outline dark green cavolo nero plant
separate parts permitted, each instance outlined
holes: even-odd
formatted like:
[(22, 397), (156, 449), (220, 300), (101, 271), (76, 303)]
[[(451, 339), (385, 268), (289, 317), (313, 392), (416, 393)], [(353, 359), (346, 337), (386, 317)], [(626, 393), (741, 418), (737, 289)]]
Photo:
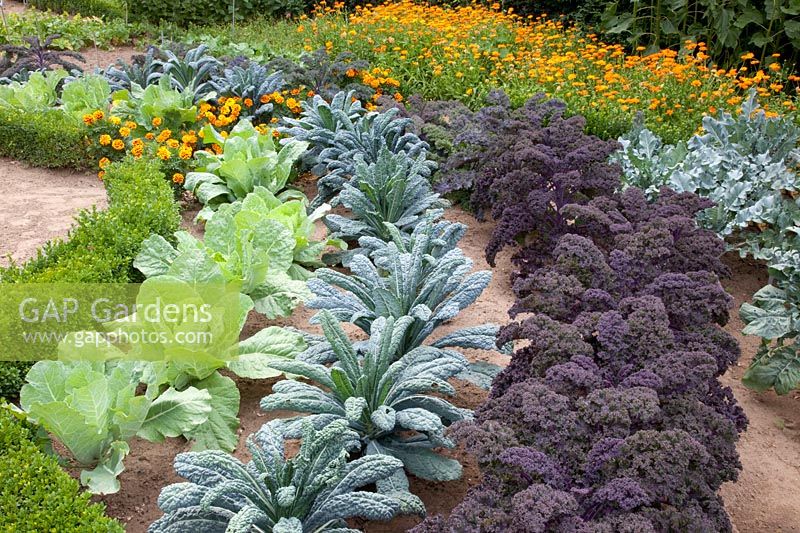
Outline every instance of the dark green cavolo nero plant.
[(389, 520), (398, 513), (401, 504), (390, 496), (356, 489), (383, 482), (402, 469), (401, 461), (385, 455), (369, 455), (348, 463), (348, 453), (358, 442), (358, 435), (341, 420), (316, 431), (309, 422), (303, 425), (301, 446), (297, 455), (290, 459), (286, 459), (284, 441), (286, 421), (276, 420), (267, 423), (246, 442), (253, 459), (246, 464), (223, 452), (213, 451), (179, 454), (175, 460), (175, 471), (189, 481), (166, 486), (162, 491), (157, 504), (166, 514), (150, 526), (149, 533), (174, 533), (192, 531), (207, 533), (243, 532), (266, 533), (359, 533), (347, 526), (346, 518), (359, 517), (371, 520)]
[(353, 96), (352, 91), (348, 93), (341, 92), (336, 95), (330, 105), (320, 98), (315, 97), (312, 103), (303, 103), (304, 111), (299, 119), (286, 119), (287, 127), (281, 128), (283, 132), (299, 140), (308, 141), (313, 150), (310, 155), (314, 173), (321, 176), (318, 182), (318, 194), (310, 206), (315, 207), (337, 196), (345, 184), (354, 176), (358, 156), (367, 164), (376, 163), (382, 150), (386, 149), (393, 154), (403, 154), (409, 158), (424, 161), (419, 170), (420, 175), (428, 179), (435, 168), (435, 163), (426, 159), (429, 145), (407, 129), (412, 119), (398, 118), (399, 109), (390, 109), (385, 112), (371, 112), (363, 114), (360, 108), (351, 103)]
[[(370, 339), (357, 348), (348, 338), (335, 318), (329, 312), (322, 312), (320, 320), (326, 338), (339, 362), (330, 367), (302, 360), (302, 354), (295, 360), (275, 361), (270, 364), (276, 369), (308, 379), (315, 384), (289, 380), (280, 381), (274, 385), (272, 394), (262, 399), (261, 406), (265, 411), (286, 410), (307, 413), (311, 416), (295, 418), (295, 430), (287, 432), (287, 436), (297, 436), (301, 420), (311, 419), (318, 428), (333, 423), (346, 422), (358, 435), (359, 445), (357, 451), (362, 457), (389, 455), (401, 460), (406, 470), (420, 478), (435, 481), (446, 481), (460, 478), (462, 469), (458, 461), (436, 454), (435, 449), (454, 445), (445, 435), (445, 428), (452, 423), (470, 417), (470, 412), (456, 407), (437, 395), (454, 395), (455, 389), (446, 381), (468, 368), (465, 357), (455, 352), (427, 346), (414, 348), (397, 356), (404, 335), (412, 323), (411, 317), (377, 319), (373, 324)], [(409, 492), (408, 480), (402, 471), (397, 471), (388, 479), (377, 481), (377, 491), (402, 501), (402, 512), (424, 514), (424, 504)]]
[(380, 152), (375, 163), (367, 164), (361, 155), (356, 157), (355, 173), (352, 180), (344, 185), (337, 202), (350, 210), (351, 218), (333, 214), (326, 215), (324, 221), (334, 237), (352, 241), (365, 236), (375, 237), (388, 241), (392, 236), (391, 226), (401, 232), (410, 233), (432, 209), (440, 216), (449, 203), (434, 193), (427, 177), (423, 176), (426, 169), (424, 154), (414, 160), (403, 154), (392, 154), (385, 146)]
[[(307, 285), (316, 296), (305, 305), (310, 308), (329, 312), (339, 320), (353, 323), (369, 334), (378, 317), (407, 318), (411, 320), (398, 346), (398, 356), (422, 345), (438, 326), (455, 317), (478, 298), (491, 281), (491, 271), (470, 272), (474, 263), (458, 248), (436, 240), (433, 223), (429, 220), (425, 226), (427, 232), (419, 231), (408, 248), (403, 248), (402, 238), (398, 236), (398, 242), (389, 243), (383, 248), (375, 247), (372, 259), (362, 254), (354, 255), (348, 264), (353, 275), (346, 275), (332, 269), (319, 269)], [(488, 324), (455, 331), (431, 344), (436, 348), (454, 347), (494, 350), (497, 325)], [(449, 249), (438, 256), (431, 255), (432, 250), (443, 245)], [(320, 363), (332, 354), (320, 351)], [(312, 322), (320, 320), (323, 312), (313, 318)]]

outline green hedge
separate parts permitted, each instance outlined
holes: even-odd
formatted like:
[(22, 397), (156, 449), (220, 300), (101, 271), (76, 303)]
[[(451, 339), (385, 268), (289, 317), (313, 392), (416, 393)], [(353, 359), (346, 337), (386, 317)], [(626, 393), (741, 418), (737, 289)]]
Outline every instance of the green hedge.
[(106, 516), (104, 506), (100, 504), (92, 504), (87, 493), (80, 492), (78, 483), (61, 469), (56, 459), (43, 453), (33, 441), (35, 437), (34, 430), (16, 418), (7, 407), (0, 406), (0, 531), (27, 532), (66, 532), (97, 533), (124, 532), (123, 527), (115, 520)]
[(50, 10), (57, 13), (61, 13), (66, 12), (72, 14), (79, 14), (85, 16), (95, 16), (105, 18), (125, 18), (126, 14), (126, 2), (123, 0), (29, 0), (29, 4), (41, 10)]
[[(128, 159), (108, 166), (105, 178), (110, 207), (104, 211), (93, 210), (82, 212), (77, 218), (77, 222), (66, 240), (47, 243), (39, 252), (37, 257), (19, 267), (0, 269), (0, 283), (90, 282), (101, 283), (125, 283), (142, 281), (141, 275), (133, 268), (132, 263), (144, 239), (154, 233), (170, 238), (179, 227), (180, 215), (173, 191), (162, 170), (158, 160)], [(2, 362), (0, 366), (0, 397), (16, 397), (30, 363)]]
[[(131, 19), (156, 23), (163, 21), (171, 22), (180, 26), (187, 26), (191, 24), (202, 25), (212, 23), (230, 23), (232, 19), (234, 4), (233, 0), (175, 0), (168, 2), (161, 0), (140, 0), (129, 5)], [(288, 15), (298, 15), (310, 9), (314, 5), (314, 0), (235, 0), (235, 14), (238, 23), (252, 17), (263, 16), (282, 17)]]
[(34, 166), (51, 168), (66, 167), (79, 169), (86, 168), (88, 160), (86, 138), (86, 129), (83, 123), (59, 109), (50, 109), (42, 111), (21, 111), (10, 108), (0, 107), (0, 156), (7, 157), (22, 161)]

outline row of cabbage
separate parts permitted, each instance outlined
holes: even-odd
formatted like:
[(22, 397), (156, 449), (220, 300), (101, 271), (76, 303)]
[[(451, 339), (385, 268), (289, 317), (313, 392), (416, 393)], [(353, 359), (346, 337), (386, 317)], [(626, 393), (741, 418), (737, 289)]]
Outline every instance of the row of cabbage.
[(564, 104), (536, 97), (512, 112), (497, 93), (494, 105), (475, 114), (460, 113), (451, 103), (429, 104), (426, 123), (460, 127), (461, 139), (480, 147), (478, 153), (458, 152), (443, 163), (444, 179), (472, 180), (471, 204), (497, 221), (486, 256), (493, 263), (501, 249), (513, 245), (515, 303), (509, 313), (518, 320), (501, 329), (497, 344), (513, 342), (518, 346), (509, 366), (494, 380), (489, 399), (476, 410), (474, 419), (457, 423), (450, 434), (477, 456), (484, 477), (449, 517), (430, 517), (413, 532), (480, 531), (731, 531), (731, 525), (718, 492), (722, 483), (735, 480), (741, 467), (735, 445), (747, 422), (730, 389), (721, 385), (718, 379), (739, 356), (738, 344), (720, 326), (727, 322), (732, 301), (718, 281), (728, 271), (720, 259), (726, 246), (712, 231), (698, 227), (694, 217), (713, 205), (694, 193), (662, 190), (649, 201), (644, 191), (633, 186), (619, 193), (621, 172), (608, 158), (619, 149), (619, 143), (585, 135), (583, 117), (564, 118)]

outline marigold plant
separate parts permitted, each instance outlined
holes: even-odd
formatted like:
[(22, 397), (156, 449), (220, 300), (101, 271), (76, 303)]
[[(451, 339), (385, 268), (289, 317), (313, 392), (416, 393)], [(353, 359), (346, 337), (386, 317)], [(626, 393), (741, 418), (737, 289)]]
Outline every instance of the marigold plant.
[(306, 49), (325, 47), (330, 52), (351, 51), (376, 66), (390, 70), (407, 94), (418, 93), (430, 99), (458, 99), (472, 106), (480, 106), (488, 90), (501, 87), (517, 106), (538, 92), (567, 101), (571, 113), (586, 115), (589, 131), (602, 136), (617, 136), (628, 129), (636, 112), (643, 111), (648, 125), (669, 141), (690, 137), (703, 116), (722, 110), (734, 111), (741, 103), (743, 90), (755, 87), (769, 112), (795, 113), (797, 106), (798, 77), (783, 72), (779, 57), (771, 56), (763, 65), (750, 54), (743, 55), (740, 68), (725, 70), (712, 65), (704, 43), (686, 42), (680, 51), (667, 49), (645, 56), (643, 47), (633, 54), (626, 53), (622, 45), (602, 43), (596, 35), (584, 33), (580, 28), (558, 20), (520, 16), (499, 10), (499, 6), (468, 5), (454, 8), (418, 4), (410, 0), (405, 0), (358, 8), (348, 17), (323, 6), (317, 17), (296, 28), (305, 34)]

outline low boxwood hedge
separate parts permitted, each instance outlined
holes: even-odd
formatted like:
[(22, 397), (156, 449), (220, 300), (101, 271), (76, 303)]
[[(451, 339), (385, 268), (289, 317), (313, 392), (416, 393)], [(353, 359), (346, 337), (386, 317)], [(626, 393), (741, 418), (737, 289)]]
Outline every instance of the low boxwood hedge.
[(20, 420), (5, 406), (0, 406), (0, 483), (0, 531), (29, 532), (62, 532), (101, 533), (124, 532), (123, 527), (115, 520), (105, 515), (105, 507), (101, 504), (91, 503), (88, 494), (80, 492), (78, 482), (61, 469), (55, 457), (47, 455), (34, 443), (35, 430)]
[(88, 167), (90, 160), (87, 153), (86, 128), (83, 123), (59, 109), (50, 109), (38, 111), (23, 111), (0, 106), (0, 156), (12, 158), (39, 167), (55, 168), (64, 167), (83, 169)]

